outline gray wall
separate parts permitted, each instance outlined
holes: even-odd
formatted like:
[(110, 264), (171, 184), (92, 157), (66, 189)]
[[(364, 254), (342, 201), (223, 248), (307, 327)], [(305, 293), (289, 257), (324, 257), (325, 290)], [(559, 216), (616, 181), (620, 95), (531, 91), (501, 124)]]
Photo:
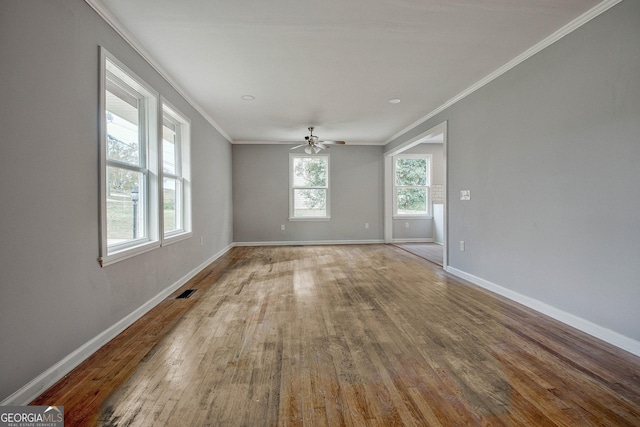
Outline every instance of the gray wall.
[[(0, 3), (0, 175), (0, 242), (0, 401), (136, 309), (231, 243), (232, 218), (236, 242), (383, 239), (383, 147), (348, 146), (331, 148), (332, 220), (328, 222), (288, 222), (288, 146), (233, 146), (233, 219), (231, 183), (232, 147), (81, 0), (5, 0)], [(640, 54), (640, 2), (626, 0), (488, 85), (389, 144), (388, 150), (448, 119), (449, 229), (451, 266), (539, 300), (640, 341), (640, 241), (638, 184), (640, 180)], [(98, 265), (98, 44), (103, 45), (192, 119), (193, 238), (101, 269)], [(457, 196), (462, 189), (471, 189), (472, 201), (461, 202)], [(467, 242), (466, 252), (456, 250), (460, 239)]]
[[(396, 241), (418, 239), (434, 239), (434, 226), (433, 219), (407, 219), (394, 219), (392, 222), (392, 238)], [(423, 143), (410, 148), (402, 152), (402, 154), (432, 154), (432, 185), (444, 185), (444, 156), (442, 143)], [(405, 224), (409, 225), (408, 229)]]
[[(0, 243), (0, 400), (4, 399), (81, 346), (125, 317), (231, 243), (231, 146), (82, 0), (3, 0), (0, 4), (0, 169)], [(192, 120), (193, 238), (102, 268), (98, 265), (98, 88), (99, 56), (98, 45), (103, 45), (156, 89)]]
[[(330, 177), (331, 221), (288, 221), (289, 156), (291, 145), (233, 145), (234, 241), (239, 242), (271, 242), (286, 241), (293, 242), (339, 240), (344, 241), (383, 240), (383, 146), (335, 146), (330, 148)], [(365, 229), (364, 223), (369, 223), (369, 229)], [(281, 232), (282, 223), (287, 228)]]
[(404, 241), (410, 242), (411, 241), (422, 241), (427, 242), (433, 239), (434, 228), (432, 219), (408, 219), (394, 219), (392, 222), (392, 237), (394, 242), (398, 243)]
[[(543, 302), (635, 340), (640, 337), (640, 173), (640, 1), (627, 0), (617, 5), (461, 101), (389, 144), (386, 151), (446, 120), (448, 124), (449, 265), (458, 269)], [(471, 201), (459, 201), (459, 191), (471, 189)], [(458, 251), (459, 240), (466, 241), (466, 252)]]

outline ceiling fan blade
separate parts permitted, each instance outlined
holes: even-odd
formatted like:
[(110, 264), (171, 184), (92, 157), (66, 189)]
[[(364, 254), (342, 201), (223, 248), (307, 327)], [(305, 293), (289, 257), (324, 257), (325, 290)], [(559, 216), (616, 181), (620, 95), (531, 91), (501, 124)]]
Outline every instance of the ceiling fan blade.
[(323, 149), (330, 149), (329, 145), (342, 145), (346, 144), (345, 141), (338, 141), (330, 140), (324, 141), (319, 139), (319, 137), (313, 134), (314, 127), (309, 127), (308, 129), (310, 133), (309, 135), (304, 137), (306, 143), (301, 144), (291, 148), (292, 150), (300, 148), (305, 146), (305, 152), (309, 154), (313, 153), (317, 153)]

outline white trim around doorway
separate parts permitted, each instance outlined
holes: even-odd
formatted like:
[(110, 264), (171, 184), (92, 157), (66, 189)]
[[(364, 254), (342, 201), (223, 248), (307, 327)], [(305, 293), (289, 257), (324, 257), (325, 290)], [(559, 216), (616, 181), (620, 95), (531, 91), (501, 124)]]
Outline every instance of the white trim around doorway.
[(441, 123), (399, 145), (392, 150), (385, 153), (384, 166), (384, 243), (393, 243), (393, 170), (393, 157), (419, 144), (424, 143), (442, 134), (443, 144), (443, 149), (444, 189), (444, 208), (443, 265), (445, 269), (448, 265), (448, 242), (447, 209), (448, 205), (447, 188), (448, 181), (447, 164), (447, 120)]

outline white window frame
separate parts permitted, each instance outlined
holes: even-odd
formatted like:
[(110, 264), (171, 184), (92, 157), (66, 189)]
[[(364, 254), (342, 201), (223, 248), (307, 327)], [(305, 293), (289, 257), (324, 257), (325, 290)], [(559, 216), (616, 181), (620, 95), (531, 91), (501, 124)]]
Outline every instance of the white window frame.
[[(432, 173), (432, 154), (401, 154), (393, 157), (393, 218), (396, 219), (400, 218), (405, 219), (432, 219), (431, 193)], [(397, 161), (401, 159), (426, 159), (427, 163), (427, 168), (426, 185), (422, 186), (401, 186), (397, 185), (396, 174)], [(427, 213), (423, 214), (407, 214), (398, 212), (398, 188), (426, 188), (426, 205)]]
[[(168, 101), (162, 97), (162, 115), (161, 126), (164, 126), (164, 121), (168, 120), (176, 126), (176, 158), (175, 173), (171, 174), (164, 171), (163, 154), (163, 133), (161, 132), (159, 153), (160, 153), (159, 165), (160, 175), (160, 204), (159, 208), (160, 214), (160, 227), (162, 238), (162, 246), (188, 238), (192, 236), (191, 217), (190, 148), (190, 129), (191, 121)], [(181, 217), (182, 227), (165, 233), (164, 226), (164, 178), (169, 178), (174, 179), (180, 184), (180, 195), (179, 208), (175, 213)]]
[[(289, 158), (289, 221), (327, 221), (331, 219), (330, 212), (330, 154), (306, 154), (290, 153)], [(316, 158), (321, 157), (326, 158), (327, 172), (327, 181), (326, 186), (320, 187), (306, 187), (294, 186), (294, 159), (299, 158)], [(326, 189), (326, 216), (316, 216), (298, 217), (294, 216), (295, 202), (294, 189)]]
[[(158, 156), (157, 147), (158, 129), (157, 122), (159, 99), (159, 94), (121, 62), (101, 46), (100, 51), (100, 119), (99, 123), (100, 159), (100, 255), (98, 260), (103, 267), (119, 261), (156, 248), (160, 246), (158, 227)], [(144, 157), (141, 168), (135, 168), (120, 162), (107, 159), (107, 138), (106, 85), (107, 79), (118, 79), (142, 96), (144, 112), (144, 122), (140, 142)], [(144, 173), (144, 188), (140, 188), (140, 196), (145, 198), (144, 202), (146, 207), (145, 230), (146, 237), (108, 246), (107, 237), (107, 168), (111, 165)]]

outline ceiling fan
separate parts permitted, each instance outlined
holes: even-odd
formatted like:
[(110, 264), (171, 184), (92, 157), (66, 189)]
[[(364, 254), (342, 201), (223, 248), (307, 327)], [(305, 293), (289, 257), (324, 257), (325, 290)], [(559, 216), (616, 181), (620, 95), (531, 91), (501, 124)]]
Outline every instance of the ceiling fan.
[(319, 136), (313, 135), (314, 126), (310, 126), (308, 129), (310, 133), (309, 135), (305, 137), (306, 143), (293, 147), (292, 150), (302, 147), (306, 147), (304, 151), (308, 154), (317, 153), (322, 149), (329, 149), (328, 145), (344, 145), (346, 141), (334, 141), (324, 140), (326, 141), (319, 140)]

